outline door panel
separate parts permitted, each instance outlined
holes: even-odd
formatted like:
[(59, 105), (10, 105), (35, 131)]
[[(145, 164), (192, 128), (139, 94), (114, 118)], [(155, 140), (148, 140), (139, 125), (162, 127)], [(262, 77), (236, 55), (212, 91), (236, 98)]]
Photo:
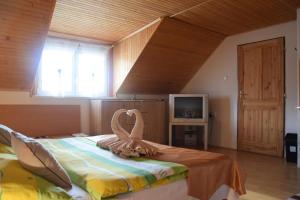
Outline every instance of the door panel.
[(244, 98), (256, 100), (254, 99), (259, 99), (261, 94), (260, 93), (261, 77), (260, 79), (261, 69), (261, 61), (260, 63), (261, 57), (261, 49), (257, 48), (255, 49), (247, 49), (244, 53), (244, 73), (248, 75), (244, 77), (244, 82), (243, 86), (245, 94), (247, 94), (248, 95)]
[(284, 38), (280, 38), (254, 43), (238, 46), (239, 84), (239, 100), (238, 123), (238, 149), (243, 150), (270, 155), (279, 156), (281, 157), (283, 152), (283, 136), (284, 120), (283, 116), (284, 112), (284, 58), (283, 54), (284, 44)]

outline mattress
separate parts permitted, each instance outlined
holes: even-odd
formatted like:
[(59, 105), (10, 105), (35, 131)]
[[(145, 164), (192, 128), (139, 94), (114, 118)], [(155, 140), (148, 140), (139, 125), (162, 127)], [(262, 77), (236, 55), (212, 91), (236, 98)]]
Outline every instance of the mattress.
[[(175, 200), (195, 200), (197, 199), (187, 195), (188, 185), (186, 179), (183, 179), (163, 185), (153, 187), (135, 192), (117, 195), (116, 199), (125, 200), (141, 200), (139, 199), (148, 200), (166, 200), (170, 199)], [(239, 199), (239, 195), (232, 189), (228, 185), (223, 185), (219, 187), (211, 197), (210, 200), (218, 200), (223, 199), (234, 200)], [(69, 192), (75, 200), (91, 200), (91, 197), (83, 190), (76, 186)], [(95, 142), (100, 139), (98, 135), (94, 137), (89, 137), (88, 139)], [(201, 187), (201, 185), (198, 186)]]
[[(186, 180), (181, 180), (169, 184), (151, 188), (143, 190), (138, 192), (119, 195), (115, 198), (118, 200), (142, 200), (140, 199), (147, 200), (166, 200), (170, 199), (175, 200), (197, 200), (197, 199), (187, 195), (187, 185)], [(213, 195), (209, 200), (218, 200), (222, 199), (233, 200), (238, 200), (239, 196), (234, 190), (223, 184)], [(91, 200), (89, 194), (74, 184), (73, 187), (68, 193), (76, 200)]]
[[(133, 192), (125, 193), (129, 191), (120, 192), (118, 196), (112, 199), (129, 200), (154, 200), (152, 199), (161, 200), (166, 200), (170, 199), (175, 200), (195, 200), (195, 198), (187, 195), (188, 186), (187, 181), (185, 178), (187, 176), (180, 176), (180, 179), (174, 179), (166, 181), (160, 182), (163, 184), (148, 184), (145, 189), (131, 190), (138, 192)], [(211, 196), (210, 200), (218, 200), (222, 199), (235, 200), (239, 198), (239, 195), (231, 188), (229, 186), (223, 185), (219, 188), (219, 184), (211, 190), (210, 195)], [(85, 189), (86, 180), (80, 181), (71, 179), (74, 181), (72, 189), (68, 191), (69, 195), (73, 197), (74, 200), (90, 200), (93, 198), (85, 191), (89, 191), (91, 195), (94, 195), (90, 191)], [(75, 143), (79, 142), (80, 138), (66, 138), (63, 143), (60, 142), (58, 147), (54, 146), (53, 141), (58, 141), (53, 139), (52, 143), (47, 140), (43, 140), (47, 142), (52, 145), (50, 149), (53, 148), (56, 153), (61, 152), (65, 155), (66, 153), (66, 149), (60, 149), (62, 144), (66, 144), (66, 140), (70, 140), (74, 142), (77, 146), (81, 146), (80, 151), (87, 150), (88, 146), (84, 143)], [(82, 167), (84, 176), (90, 171), (87, 167), (87, 162), (90, 157), (84, 158), (80, 155), (77, 155), (79, 151), (77, 151), (76, 157), (73, 156), (74, 150), (69, 152), (73, 153), (67, 157), (69, 160), (62, 159), (63, 162), (68, 162), (72, 165), (76, 165), (74, 161), (82, 160), (85, 161), (78, 164), (83, 163)], [(139, 160), (143, 163), (136, 163), (138, 161), (132, 160), (126, 160), (127, 168), (129, 168), (129, 163), (136, 165), (137, 164), (141, 167), (141, 166), (146, 167), (148, 172), (151, 165), (153, 169), (153, 167), (157, 165), (159, 161), (149, 160)], [(198, 191), (202, 188), (207, 188), (208, 184), (201, 182), (198, 185), (197, 182), (191, 186)], [(102, 157), (107, 154), (117, 160), (121, 158), (115, 156), (108, 151), (104, 151), (96, 158)], [(175, 163), (164, 163), (163, 168), (174, 165), (178, 167), (177, 171), (182, 167)], [(94, 144), (94, 140), (99, 139), (96, 137), (89, 137), (86, 142)], [(91, 152), (99, 153), (100, 149), (92, 145), (93, 148)], [(95, 170), (97, 176), (99, 169), (99, 165)], [(111, 184), (112, 188), (115, 189), (117, 185)], [(95, 189), (99, 189), (99, 185), (95, 185)], [(208, 170), (204, 170), (200, 170), (205, 172), (204, 177)], [(91, 176), (94, 180), (95, 176), (96, 175), (92, 174)], [(72, 170), (71, 173), (74, 177), (74, 173)], [(111, 172), (111, 167), (107, 169)], [(71, 162), (70, 159), (76, 159)], [(220, 184), (229, 184), (224, 182)], [(79, 187), (85, 188), (84, 190)], [(13, 154), (7, 154), (13, 156)], [(124, 160), (121, 161), (124, 163)], [(158, 169), (161, 171), (161, 168)], [(105, 162), (105, 166), (107, 165)]]
[(111, 152), (100, 148), (96, 146), (95, 142), (87, 138), (81, 137), (75, 138), (53, 139), (39, 139), (38, 141), (41, 143), (51, 152), (64, 168), (69, 175), (73, 183), (77, 185), (89, 193), (93, 199), (103, 199), (120, 194), (123, 194), (132, 191), (140, 191), (146, 188), (159, 185), (166, 184), (185, 178), (188, 170), (186, 166), (180, 164), (160, 161), (143, 158), (122, 159)]

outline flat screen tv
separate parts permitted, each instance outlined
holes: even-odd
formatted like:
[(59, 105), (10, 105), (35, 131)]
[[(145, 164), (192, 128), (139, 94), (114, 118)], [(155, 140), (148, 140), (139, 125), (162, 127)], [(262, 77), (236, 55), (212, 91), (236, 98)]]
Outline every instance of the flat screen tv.
[(208, 95), (206, 94), (170, 94), (169, 97), (170, 120), (170, 122), (180, 122), (184, 123), (185, 122), (207, 122), (208, 120)]

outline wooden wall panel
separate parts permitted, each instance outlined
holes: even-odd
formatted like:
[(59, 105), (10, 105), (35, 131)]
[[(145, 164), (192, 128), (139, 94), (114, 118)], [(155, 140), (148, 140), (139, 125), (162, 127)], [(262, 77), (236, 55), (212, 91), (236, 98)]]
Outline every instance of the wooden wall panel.
[(224, 35), (220, 34), (170, 18), (164, 18), (137, 60), (126, 78), (119, 89), (117, 93), (146, 94), (159, 94), (178, 93), (197, 71), (216, 48), (221, 43), (225, 37)]
[(3, 124), (11, 128), (16, 131), (20, 132), (29, 136), (63, 136), (81, 132), (81, 128), (80, 105), (0, 105), (0, 124)]
[(160, 23), (160, 20), (152, 25), (144, 29), (128, 38), (121, 41), (114, 46), (113, 51), (113, 75), (114, 79), (113, 88), (114, 93), (115, 93), (122, 83), (126, 77), (144, 48), (150, 39)]
[(55, 4), (55, 0), (11, 0), (7, 1), (0, 1), (0, 81), (0, 90), (21, 90), (28, 91), (31, 89), (34, 79), (44, 41), (48, 30)]
[(296, 19), (296, 6), (300, 6), (299, 1), (289, 0), (291, 1), (279, 0), (231, 0), (211, 0), (180, 14), (175, 16), (176, 18), (195, 25), (224, 34), (229, 35), (240, 33), (264, 27), (289, 21)]

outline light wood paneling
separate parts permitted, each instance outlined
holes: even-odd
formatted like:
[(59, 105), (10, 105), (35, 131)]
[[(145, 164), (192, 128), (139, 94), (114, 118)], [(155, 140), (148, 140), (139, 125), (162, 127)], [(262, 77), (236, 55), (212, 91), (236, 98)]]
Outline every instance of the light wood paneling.
[(0, 81), (0, 90), (21, 90), (28, 91), (31, 89), (34, 79), (44, 41), (47, 34), (55, 3), (55, 0), (11, 0), (7, 1), (0, 1)]
[(225, 37), (224, 35), (213, 32), (170, 18), (164, 18), (140, 55), (124, 81), (118, 91), (118, 93), (124, 93), (157, 94), (178, 93), (196, 72)]
[(14, 130), (20, 132), (29, 136), (63, 136), (81, 132), (81, 128), (80, 105), (0, 105), (0, 123), (12, 128)]
[(153, 21), (163, 16), (169, 16), (176, 13), (196, 5), (207, 0), (163, 0), (165, 1), (157, 0), (149, 0), (145, 1), (137, 0), (115, 0), (111, 1), (95, 0), (57, 0), (57, 3), (50, 29), (53, 31), (103, 40), (110, 42), (115, 42), (148, 24)]
[(121, 41), (116, 44), (113, 49), (113, 76), (114, 84), (113, 82), (114, 94), (120, 86), (126, 77), (144, 48), (150, 39), (160, 23), (160, 20), (152, 25), (144, 29), (128, 38)]
[(238, 46), (239, 64), (239, 100), (238, 123), (238, 146), (239, 150), (243, 150), (270, 155), (278, 156), (282, 157), (283, 149), (284, 121), (283, 117), (284, 113), (284, 53), (284, 38), (280, 38)]
[[(115, 111), (122, 108), (125, 109), (137, 109), (141, 111), (144, 121), (144, 130), (143, 139), (163, 144), (167, 144), (167, 137), (165, 125), (166, 123), (166, 113), (165, 102), (156, 100), (92, 100), (90, 113), (91, 113), (90, 119), (91, 125), (91, 130), (92, 134), (112, 134), (111, 124), (111, 120)], [(119, 120), (122, 127), (130, 133), (135, 123), (135, 117), (130, 117), (125, 114), (121, 115)]]
[[(50, 30), (57, 35), (71, 34), (73, 38), (84, 37), (89, 38), (108, 43), (113, 43), (129, 35), (155, 20), (161, 17), (168, 16), (173, 16), (188, 23), (207, 29), (227, 35), (233, 34), (280, 23), (296, 19), (296, 7), (300, 7), (299, 0), (264, 0), (260, 1), (256, 0), (183, 0), (149, 0), (145, 1), (135, 0), (116, 0), (112, 1), (94, 0), (57, 0), (54, 15), (51, 22)], [(48, 30), (55, 3), (55, 0), (10, 0), (0, 2), (0, 89), (5, 90), (22, 90), (27, 91), (31, 89), (36, 71), (46, 33)], [(160, 84), (168, 85), (167, 88), (181, 86), (181, 79), (175, 86), (173, 81), (160, 82)], [(129, 62), (128, 68), (124, 67), (125, 71), (120, 77), (121, 83), (131, 67), (135, 58)], [(166, 60), (179, 60), (180, 52), (171, 56), (166, 53)], [(167, 67), (162, 74), (172, 74)], [(150, 79), (146, 82), (153, 82), (150, 76), (143, 79)], [(124, 48), (136, 48), (132, 42), (131, 47), (122, 47)], [(120, 60), (115, 60), (116, 63), (123, 62), (120, 55)], [(164, 61), (159, 60), (161, 67)], [(190, 47), (185, 46), (187, 52)], [(184, 73), (182, 77), (189, 77)], [(137, 43), (137, 46), (144, 46)], [(203, 60), (200, 53), (200, 60)], [(141, 49), (137, 48), (137, 53)], [(159, 78), (154, 78), (155, 82)], [(209, 35), (207, 39), (211, 39)], [(165, 52), (161, 49), (161, 53)]]
[(113, 43), (123, 38), (153, 21), (158, 18), (168, 16), (173, 16), (184, 21), (228, 35), (255, 29), (296, 19), (296, 8), (300, 6), (299, 0), (183, 0), (149, 0), (145, 1), (137, 0), (115, 0), (111, 1), (95, 0), (87, 0), (83, 1), (77, 0), (57, 0), (57, 3), (50, 30), (57, 32), (102, 40)]
[(204, 3), (174, 17), (176, 18), (195, 25), (224, 34), (229, 35), (235, 34), (252, 30), (272, 25), (289, 21), (296, 19), (296, 6), (300, 6), (299, 1), (291, 0), (289, 1), (281, 0), (212, 0)]

